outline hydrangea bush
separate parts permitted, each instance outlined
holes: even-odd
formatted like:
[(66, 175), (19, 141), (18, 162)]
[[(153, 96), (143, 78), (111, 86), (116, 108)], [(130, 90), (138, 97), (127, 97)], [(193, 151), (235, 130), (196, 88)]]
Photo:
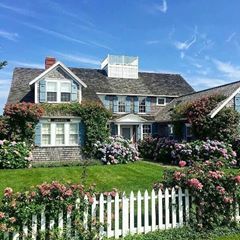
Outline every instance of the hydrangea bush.
[(0, 169), (9, 169), (26, 168), (31, 167), (32, 154), (29, 147), (27, 146), (25, 142), (19, 142), (4, 140), (0, 140)]
[[(214, 228), (218, 226), (227, 225), (231, 223), (234, 219), (235, 214), (236, 204), (240, 202), (240, 175), (225, 174), (221, 168), (223, 163), (219, 160), (218, 162), (207, 161), (200, 164), (196, 163), (190, 168), (179, 171), (170, 171), (166, 172), (163, 184), (168, 187), (174, 187), (178, 186), (184, 189), (189, 189), (194, 204), (191, 218), (192, 218), (190, 222), (197, 224), (197, 228)], [(155, 184), (155, 189), (164, 186), (161, 184)]]
[(185, 142), (179, 143), (175, 141), (164, 138), (156, 138), (148, 137), (140, 142), (139, 149), (141, 156), (147, 158), (165, 163), (169, 163), (183, 166), (190, 165), (194, 162), (199, 161), (213, 160), (221, 158), (224, 164), (234, 166), (237, 164), (236, 157), (236, 152), (232, 148), (230, 144), (214, 140), (210, 140), (204, 141), (200, 140), (189, 142)]
[(99, 141), (95, 143), (94, 148), (95, 156), (103, 162), (103, 163), (108, 164), (119, 164), (124, 163), (133, 162), (139, 159), (139, 155), (137, 147), (130, 142), (129, 140), (125, 139), (120, 136), (116, 136), (114, 137), (110, 137), (105, 141), (101, 143)]

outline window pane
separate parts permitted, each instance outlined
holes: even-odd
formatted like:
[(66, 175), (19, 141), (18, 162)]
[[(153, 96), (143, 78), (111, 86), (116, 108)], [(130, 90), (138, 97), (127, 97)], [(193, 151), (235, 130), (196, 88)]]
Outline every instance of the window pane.
[(70, 93), (63, 93), (62, 91), (61, 96), (61, 101), (64, 102), (70, 102), (70, 95), (71, 97)]
[(69, 141), (70, 145), (77, 144), (78, 144), (78, 134), (70, 134)]
[(50, 124), (49, 124), (45, 123), (47, 124), (42, 124), (42, 134), (50, 134)]
[(160, 105), (164, 105), (165, 103), (165, 98), (158, 98), (158, 104)]
[(56, 102), (57, 100), (57, 93), (55, 92), (47, 92), (47, 101), (49, 101)]
[(64, 124), (56, 124), (56, 134), (64, 134)]
[(143, 125), (143, 134), (150, 134), (151, 132), (151, 125)]
[(57, 134), (56, 137), (56, 145), (60, 145), (64, 144), (64, 135), (62, 134)]
[(146, 98), (144, 97), (139, 97), (139, 112), (141, 113), (142, 112), (146, 112)]
[(73, 123), (71, 124), (70, 125), (70, 134), (78, 134), (78, 124)]
[(61, 92), (71, 92), (71, 84), (69, 83), (61, 83)]
[(47, 92), (57, 92), (57, 82), (47, 82)]
[(43, 134), (42, 137), (42, 145), (50, 145), (50, 133), (49, 135)]

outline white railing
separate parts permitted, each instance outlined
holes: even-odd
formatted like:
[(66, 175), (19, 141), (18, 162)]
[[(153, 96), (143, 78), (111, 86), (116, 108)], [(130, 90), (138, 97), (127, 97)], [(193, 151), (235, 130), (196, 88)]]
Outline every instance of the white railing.
[[(146, 190), (143, 194), (139, 191), (135, 196), (132, 191), (128, 197), (123, 193), (121, 197), (117, 192), (114, 197), (101, 194), (98, 199), (94, 198), (93, 202), (83, 214), (83, 225), (86, 230), (89, 226), (89, 220), (96, 220), (103, 224), (100, 230), (100, 235), (102, 236), (119, 238), (128, 234), (145, 233), (156, 230), (173, 228), (182, 226), (188, 222), (191, 199), (188, 190), (176, 189), (170, 189), (160, 190), (156, 193), (153, 189), (150, 194)], [(41, 232), (43, 233), (49, 230), (57, 229), (60, 236), (64, 234), (64, 239), (70, 239), (77, 235), (72, 224), (74, 220), (72, 216), (71, 212), (60, 212), (57, 220), (47, 219), (43, 210), (42, 212), (37, 215), (33, 215), (29, 222), (30, 224), (21, 226), (22, 232), (7, 233), (3, 236), (5, 240), (27, 239), (27, 237), (31, 237), (34, 240), (40, 237), (37, 235)], [(236, 212), (236, 219), (240, 221), (239, 205)], [(45, 239), (46, 235), (41, 235), (41, 239)], [(76, 200), (76, 207), (77, 205), (79, 200)], [(88, 201), (87, 196), (84, 201)]]

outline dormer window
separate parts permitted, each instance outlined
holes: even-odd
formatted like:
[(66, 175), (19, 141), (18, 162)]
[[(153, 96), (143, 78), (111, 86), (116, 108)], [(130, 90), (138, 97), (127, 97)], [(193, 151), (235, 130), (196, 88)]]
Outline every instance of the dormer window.
[(61, 85), (60, 89), (61, 87), (61, 102), (70, 102), (71, 100), (71, 83), (69, 82), (64, 82), (59, 85)]
[(47, 101), (50, 102), (57, 102), (57, 82), (47, 82), (47, 90), (46, 88), (47, 94)]
[(158, 97), (157, 100), (157, 105), (160, 106), (165, 106), (166, 104), (166, 98), (162, 97)]
[(59, 80), (61, 81), (53, 80), (46, 80), (46, 90), (47, 102), (57, 102), (55, 103), (64, 102), (71, 102), (71, 81), (65, 80)]

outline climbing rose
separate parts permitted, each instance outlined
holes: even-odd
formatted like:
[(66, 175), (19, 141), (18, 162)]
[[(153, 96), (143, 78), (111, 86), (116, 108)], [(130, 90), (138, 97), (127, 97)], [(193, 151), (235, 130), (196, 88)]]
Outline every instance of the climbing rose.
[(203, 187), (202, 183), (197, 179), (195, 178), (193, 178), (189, 180), (188, 181), (189, 186), (197, 189), (201, 190)]
[(186, 164), (186, 161), (179, 161), (179, 166), (182, 167), (186, 166), (187, 162)]
[(240, 175), (239, 175), (235, 177), (234, 179), (239, 185), (240, 183)]

